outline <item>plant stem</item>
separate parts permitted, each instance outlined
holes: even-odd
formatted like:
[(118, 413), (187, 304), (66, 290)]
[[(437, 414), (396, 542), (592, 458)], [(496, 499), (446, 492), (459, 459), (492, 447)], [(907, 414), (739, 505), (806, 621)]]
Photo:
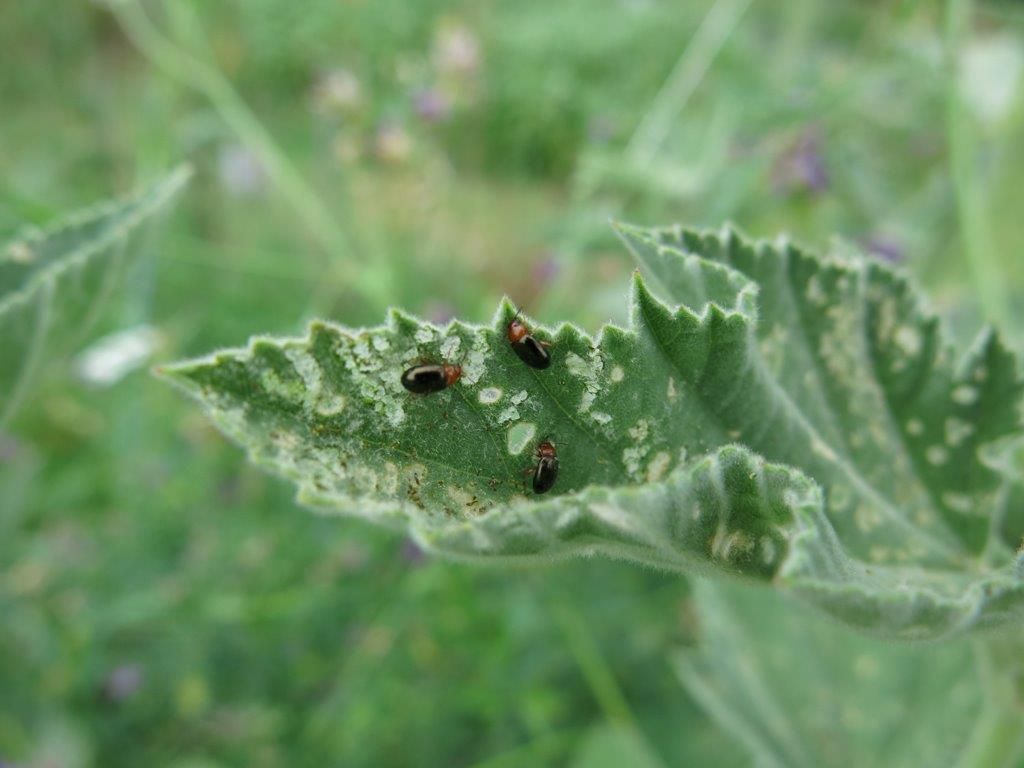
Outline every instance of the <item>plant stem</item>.
[(1001, 276), (991, 229), (988, 222), (985, 195), (977, 169), (977, 141), (975, 125), (963, 102), (959, 60), (970, 31), (973, 8), (973, 0), (947, 0), (945, 39), (946, 50), (947, 128), (951, 171), (959, 216), (962, 242), (977, 300), (983, 315), (1002, 329), (1009, 329), (1011, 316), (1005, 280)]
[(593, 695), (608, 721), (631, 731), (638, 741), (644, 745), (649, 756), (656, 764), (663, 766), (663, 762), (640, 728), (626, 699), (600, 649), (587, 627), (584, 619), (576, 608), (564, 598), (558, 597), (550, 601), (550, 612), (562, 631), (569, 649)]
[[(622, 162), (630, 169), (650, 167), (655, 161), (667, 136), (704, 80), (718, 56), (743, 19), (753, 0), (716, 0), (688, 42), (632, 133), (622, 154)], [(582, 217), (610, 170), (604, 168), (593, 174), (577, 175), (572, 190), (571, 214), (573, 218)], [(543, 313), (545, 307), (558, 306), (573, 288), (560, 282), (547, 291), (535, 311)], [(581, 250), (573, 232), (566, 231), (556, 249), (570, 263), (580, 261)], [(609, 218), (618, 218), (622, 207), (616, 204), (614, 210), (606, 211)]]
[(186, 54), (164, 37), (135, 0), (112, 0), (109, 6), (128, 38), (143, 55), (172, 78), (205, 96), (246, 147), (257, 156), (272, 181), (315, 240), (331, 258), (334, 267), (342, 270), (337, 276), (374, 308), (383, 308), (389, 304), (390, 285), (386, 275), (379, 270), (359, 265), (356, 260), (357, 249), (315, 192), (280, 148), (271, 134), (219, 70)]
[(717, 0), (684, 50), (673, 69), (632, 135), (626, 148), (626, 155), (636, 165), (645, 165), (653, 160), (671, 129), (672, 124), (685, 107), (705, 77), (711, 65), (749, 7), (753, 0)]

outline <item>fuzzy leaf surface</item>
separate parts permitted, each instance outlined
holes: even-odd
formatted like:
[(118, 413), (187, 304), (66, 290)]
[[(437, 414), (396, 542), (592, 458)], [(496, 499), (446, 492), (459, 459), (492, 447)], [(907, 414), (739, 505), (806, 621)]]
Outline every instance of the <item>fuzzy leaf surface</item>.
[[(794, 590), (850, 624), (881, 634), (907, 638), (930, 637), (1021, 618), (1024, 608), (1024, 582), (1014, 544), (1021, 518), (1008, 491), (1013, 474), (980, 457), (987, 448), (1006, 465), (1013, 461), (1004, 445), (1018, 436), (1022, 384), (1018, 361), (989, 332), (958, 367), (902, 277), (859, 262), (834, 263), (790, 249), (749, 243), (731, 232), (714, 235), (621, 228), (649, 276), (633, 278), (631, 329), (606, 326), (595, 339), (570, 324), (551, 329), (530, 325), (537, 337), (551, 343), (551, 368), (529, 369), (515, 354), (504, 334), (515, 308), (505, 301), (488, 327), (453, 322), (443, 329), (394, 311), (385, 326), (355, 330), (317, 321), (304, 338), (256, 338), (246, 347), (167, 367), (165, 374), (201, 401), (219, 427), (246, 448), (254, 461), (297, 482), (300, 500), (317, 508), (408, 529), (426, 546), (455, 557), (492, 560), (600, 553), (688, 573), (739, 575)], [(462, 379), (441, 393), (412, 395), (399, 384), (403, 369), (422, 361), (459, 363)], [(561, 468), (554, 490), (534, 496), (528, 484), (536, 447), (545, 438), (556, 444)], [(809, 284), (798, 303), (790, 274)], [(904, 428), (926, 439), (916, 448), (905, 440)], [(928, 393), (925, 405), (913, 404), (914, 393)]]
[(976, 676), (971, 644), (964, 640), (924, 646), (904, 646), (852, 632), (792, 601), (753, 586), (704, 581), (694, 585), (693, 604), (700, 640), (696, 647), (678, 653), (675, 668), (685, 688), (713, 720), (750, 754), (750, 764), (759, 768), (914, 768), (925, 765), (952, 768), (968, 742), (976, 720), (984, 711), (984, 685)]
[(123, 200), (103, 203), (71, 215), (43, 230), (26, 230), (0, 249), (0, 424), (7, 420), (28, 391), (34, 373), (49, 354), (64, 354), (81, 342), (119, 282), (125, 270), (143, 244), (147, 228), (186, 183), (191, 172), (182, 167), (133, 196)]
[(909, 638), (928, 637), (969, 627), (1020, 619), (1024, 612), (1024, 508), (1020, 493), (1023, 382), (1020, 360), (987, 328), (959, 360), (936, 317), (925, 309), (915, 289), (903, 274), (871, 259), (817, 257), (785, 241), (752, 244), (734, 232), (702, 233), (679, 227), (648, 230), (622, 226), (623, 237), (668, 300), (689, 306), (704, 301), (699, 282), (686, 277), (696, 262), (717, 264), (758, 286), (757, 314), (748, 325), (746, 383), (739, 384), (741, 395), (725, 398), (720, 418), (740, 433), (739, 440), (770, 460), (800, 468), (822, 485), (825, 513), (852, 566), (842, 578), (818, 578), (817, 564), (794, 557), (785, 565), (784, 576), (800, 592), (846, 622)]

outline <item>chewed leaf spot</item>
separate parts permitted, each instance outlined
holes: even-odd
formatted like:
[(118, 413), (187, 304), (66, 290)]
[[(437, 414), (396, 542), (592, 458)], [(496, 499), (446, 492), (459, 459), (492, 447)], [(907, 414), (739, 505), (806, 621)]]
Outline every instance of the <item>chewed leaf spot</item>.
[(345, 398), (339, 394), (333, 394), (319, 398), (316, 402), (315, 408), (318, 413), (324, 416), (333, 416), (342, 412), (345, 407)]
[(378, 490), (385, 495), (392, 496), (396, 495), (399, 482), (399, 471), (397, 466), (392, 462), (386, 462), (384, 468), (381, 478), (378, 481)]
[(300, 439), (297, 435), (290, 431), (284, 430), (275, 430), (270, 435), (271, 441), (278, 449), (282, 454), (291, 454), (296, 450), (300, 443)]
[(517, 393), (511, 397), (511, 401), (513, 405), (519, 405), (528, 399), (528, 393), (526, 390), (522, 390)]
[(440, 352), (443, 360), (449, 362), (454, 361), (461, 344), (461, 339), (457, 336), (450, 336), (443, 341), (440, 346)]
[(933, 465), (937, 466), (945, 464), (949, 460), (949, 455), (948, 451), (945, 447), (937, 445), (932, 445), (926, 451), (926, 460)]
[(508, 429), (507, 434), (507, 450), (510, 455), (520, 455), (523, 451), (533, 440), (536, 433), (536, 425), (529, 422), (521, 422), (515, 424)]
[(458, 506), (467, 510), (472, 508), (477, 500), (476, 496), (454, 485), (447, 485), (447, 492), (450, 499)]
[(972, 386), (966, 385), (962, 385), (955, 388), (952, 393), (952, 398), (955, 403), (966, 406), (972, 405), (978, 400), (978, 390)]
[(480, 390), (478, 397), (480, 403), (488, 405), (496, 403), (502, 398), (503, 392), (500, 388), (492, 387), (488, 387)]
[(335, 349), (336, 356), (342, 361), (349, 377), (350, 387), (358, 392), (358, 399), (370, 406), (377, 415), (384, 418), (389, 426), (396, 428), (404, 423), (406, 416), (404, 404), (407, 394), (401, 386), (398, 373), (394, 370), (384, 367), (380, 353), (371, 347), (371, 338), (363, 335), (354, 339), (346, 337), (339, 337)]
[(301, 398), (303, 393), (301, 387), (297, 382), (284, 380), (274, 369), (265, 369), (261, 375), (261, 384), (266, 391), (277, 396), (286, 401), (294, 401)]
[(776, 562), (777, 549), (775, 541), (769, 536), (765, 535), (760, 538), (760, 547), (763, 563), (768, 567)]
[(628, 430), (628, 435), (636, 441), (640, 442), (647, 439), (649, 432), (649, 424), (646, 419), (640, 419), (636, 424)]
[(613, 368), (610, 374), (610, 381), (613, 383), (617, 383), (621, 382), (624, 378), (625, 374), (623, 368), (617, 365), (613, 367)]
[(580, 413), (587, 413), (593, 404), (600, 390), (599, 381), (603, 368), (603, 362), (599, 349), (592, 349), (586, 361), (575, 353), (569, 353), (566, 357), (566, 367), (571, 375), (582, 380), (584, 388), (578, 409)]
[(646, 442), (649, 436), (649, 422), (645, 419), (640, 419), (634, 426), (627, 430), (627, 434), (636, 444), (623, 450), (622, 455), (622, 461), (627, 473), (632, 480), (639, 482), (643, 480), (643, 473), (641, 469), (641, 463), (650, 451), (650, 445)]
[(498, 415), (498, 423), (503, 424), (517, 420), (521, 417), (519, 411), (515, 406), (509, 406)]
[(648, 465), (647, 474), (647, 481), (652, 483), (657, 482), (662, 479), (671, 462), (671, 455), (665, 451), (660, 451), (651, 460)]
[(572, 351), (566, 357), (566, 365), (570, 374), (579, 378), (584, 378), (587, 374), (587, 369), (585, 361), (581, 357)]
[[(292, 363), (295, 370), (301, 378), (305, 389), (304, 398), (308, 407), (313, 411), (323, 416), (334, 416), (343, 411), (346, 403), (345, 398), (341, 393), (333, 391), (325, 384), (323, 371), (317, 361), (309, 354), (295, 346), (285, 347), (285, 354)], [(374, 343), (378, 337), (374, 337)]]
[(487, 358), (489, 354), (489, 347), (482, 333), (477, 333), (466, 359), (462, 364), (462, 370), (461, 383), (467, 386), (472, 386), (478, 383), (485, 370)]
[(971, 436), (974, 431), (973, 425), (961, 419), (954, 417), (949, 417), (945, 423), (945, 427), (946, 443), (952, 447), (956, 447)]
[(977, 508), (975, 502), (969, 495), (951, 492), (948, 492), (942, 495), (942, 500), (945, 505), (956, 512), (963, 514), (969, 514)]
[(915, 327), (905, 325), (898, 328), (894, 335), (894, 340), (896, 344), (902, 352), (911, 357), (919, 354), (922, 347), (922, 341), (920, 333)]
[(289, 346), (284, 349), (286, 355), (303, 381), (306, 391), (306, 396), (319, 397), (323, 386), (323, 376), (319, 365), (313, 357), (300, 348), (293, 346)]

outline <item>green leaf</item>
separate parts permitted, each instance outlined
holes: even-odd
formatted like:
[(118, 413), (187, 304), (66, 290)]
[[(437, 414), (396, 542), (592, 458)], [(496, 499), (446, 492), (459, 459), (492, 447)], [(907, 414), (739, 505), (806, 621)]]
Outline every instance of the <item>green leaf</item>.
[(743, 386), (721, 413), (721, 419), (741, 431), (743, 442), (771, 460), (801, 468), (823, 486), (828, 519), (852, 562), (843, 578), (819, 577), (817, 563), (802, 560), (798, 547), (783, 569), (783, 579), (833, 614), (853, 624), (910, 637), (927, 637), (968, 627), (1020, 619), (1024, 611), (1024, 553), (1020, 552), (1024, 523), (1019, 484), (1023, 381), (1019, 359), (987, 328), (959, 362), (936, 318), (924, 309), (916, 291), (904, 275), (874, 260), (815, 257), (786, 242), (751, 244), (729, 229), (717, 234), (693, 232), (680, 227), (651, 230), (622, 227), (623, 237), (669, 298), (687, 305), (703, 300), (698, 281), (685, 278), (687, 264), (713, 262), (758, 286), (758, 314), (751, 317), (746, 345), (752, 386)]
[(967, 743), (975, 721), (983, 714), (983, 688), (974, 673), (971, 647), (963, 641), (925, 647), (907, 647), (856, 634), (762, 588), (705, 582), (695, 583), (694, 596), (700, 639), (698, 646), (678, 654), (675, 668), (688, 692), (722, 728), (749, 752), (752, 764), (764, 768), (827, 768), (953, 766)]
[(119, 282), (126, 267), (141, 248), (146, 228), (188, 180), (191, 172), (182, 167), (134, 196), (121, 201), (105, 203), (79, 212), (46, 229), (25, 231), (5, 245), (0, 245), (0, 362), (0, 424), (8, 420), (26, 393), (41, 362), (52, 354), (63, 354), (81, 342)]
[[(1013, 540), (1021, 515), (1011, 504), (1008, 440), (1018, 437), (1022, 383), (1017, 360), (988, 332), (958, 368), (903, 278), (868, 262), (821, 260), (785, 246), (750, 245), (729, 231), (720, 236), (622, 228), (622, 234), (650, 273), (650, 284), (638, 275), (633, 279), (632, 330), (607, 325), (595, 340), (571, 324), (533, 332), (551, 344), (552, 367), (541, 372), (517, 359), (504, 334), (515, 309), (505, 301), (488, 328), (454, 322), (442, 329), (393, 311), (387, 326), (353, 331), (319, 321), (298, 339), (255, 338), (249, 346), (167, 368), (165, 374), (199, 399), (222, 430), (246, 447), (254, 461), (297, 482), (300, 500), (314, 507), (410, 530), (424, 545), (456, 557), (493, 560), (600, 553), (682, 572), (738, 575), (790, 588), (851, 624), (894, 637), (928, 637), (1019, 618), (1024, 611), (1024, 583)], [(425, 397), (406, 393), (398, 380), (403, 369), (422, 360), (459, 362), (463, 377), (451, 388)], [(548, 437), (557, 445), (561, 468), (554, 491), (534, 496), (528, 483), (537, 444)]]

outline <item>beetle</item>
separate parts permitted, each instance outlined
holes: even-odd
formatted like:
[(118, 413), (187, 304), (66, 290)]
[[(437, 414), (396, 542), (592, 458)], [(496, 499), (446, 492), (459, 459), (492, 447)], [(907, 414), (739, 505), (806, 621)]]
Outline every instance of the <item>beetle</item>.
[(427, 394), (440, 391), (456, 383), (462, 375), (462, 369), (460, 365), (444, 364), (419, 364), (405, 370), (401, 377), (401, 383), (409, 391), (416, 394)]
[(554, 486), (559, 470), (559, 461), (554, 444), (548, 440), (544, 440), (537, 447), (536, 452), (537, 462), (534, 472), (532, 484), (533, 490), (537, 495), (546, 493)]
[(525, 363), (533, 368), (542, 370), (548, 368), (551, 363), (551, 357), (547, 350), (548, 343), (537, 340), (530, 332), (526, 325), (519, 320), (522, 311), (518, 311), (507, 327), (507, 337), (516, 355)]

